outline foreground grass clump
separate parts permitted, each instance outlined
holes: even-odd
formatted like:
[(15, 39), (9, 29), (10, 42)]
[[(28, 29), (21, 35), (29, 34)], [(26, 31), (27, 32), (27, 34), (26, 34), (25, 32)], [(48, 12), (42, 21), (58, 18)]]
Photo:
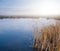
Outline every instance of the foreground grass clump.
[(45, 27), (42, 28), (41, 33), (38, 39), (37, 41), (36, 39), (36, 42), (34, 46), (37, 47), (38, 50), (41, 51), (60, 51), (60, 25), (56, 24), (57, 25), (52, 25)]

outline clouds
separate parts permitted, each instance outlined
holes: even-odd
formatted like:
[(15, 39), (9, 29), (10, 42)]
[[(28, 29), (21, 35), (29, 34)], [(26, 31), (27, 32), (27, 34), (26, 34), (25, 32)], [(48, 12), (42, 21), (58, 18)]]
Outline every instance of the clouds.
[(58, 0), (0, 0), (0, 14), (5, 15), (56, 15), (60, 14), (60, 1)]

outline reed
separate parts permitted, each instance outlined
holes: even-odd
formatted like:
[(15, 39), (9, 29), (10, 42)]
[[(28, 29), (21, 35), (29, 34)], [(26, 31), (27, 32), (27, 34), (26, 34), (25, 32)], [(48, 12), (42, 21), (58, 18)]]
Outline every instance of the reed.
[(60, 24), (55, 24), (57, 25), (50, 25), (42, 28), (40, 35), (38, 38), (38, 40), (35, 39), (36, 42), (35, 42), (34, 46), (40, 51), (60, 51)]

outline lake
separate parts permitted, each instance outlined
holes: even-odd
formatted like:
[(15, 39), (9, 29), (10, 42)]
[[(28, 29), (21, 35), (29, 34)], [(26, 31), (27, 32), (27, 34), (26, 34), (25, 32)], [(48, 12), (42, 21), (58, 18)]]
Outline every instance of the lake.
[(36, 19), (24, 18), (26, 19), (20, 18), (22, 19), (0, 19), (0, 51), (36, 51), (36, 50), (32, 48), (33, 43), (34, 39), (34, 27), (35, 25), (39, 28), (38, 29), (40, 33), (42, 27), (48, 25), (54, 24), (57, 22), (53, 19), (48, 19), (44, 18)]

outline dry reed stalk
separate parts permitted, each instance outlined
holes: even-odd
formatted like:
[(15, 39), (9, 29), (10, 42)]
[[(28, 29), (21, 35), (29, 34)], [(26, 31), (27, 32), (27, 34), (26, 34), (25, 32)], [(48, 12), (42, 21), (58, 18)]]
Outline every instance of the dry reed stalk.
[[(45, 49), (48, 49), (50, 51), (60, 51), (60, 24), (55, 24), (57, 25), (52, 25), (45, 27), (42, 28), (40, 36), (38, 40), (38, 43), (36, 43), (37, 45), (37, 47), (44, 49), (41, 51), (45, 50), (48, 51)], [(47, 46), (48, 43), (48, 48)], [(41, 46), (40, 47), (40, 45), (41, 45)], [(40, 48), (40, 50), (41, 50), (41, 49)]]

